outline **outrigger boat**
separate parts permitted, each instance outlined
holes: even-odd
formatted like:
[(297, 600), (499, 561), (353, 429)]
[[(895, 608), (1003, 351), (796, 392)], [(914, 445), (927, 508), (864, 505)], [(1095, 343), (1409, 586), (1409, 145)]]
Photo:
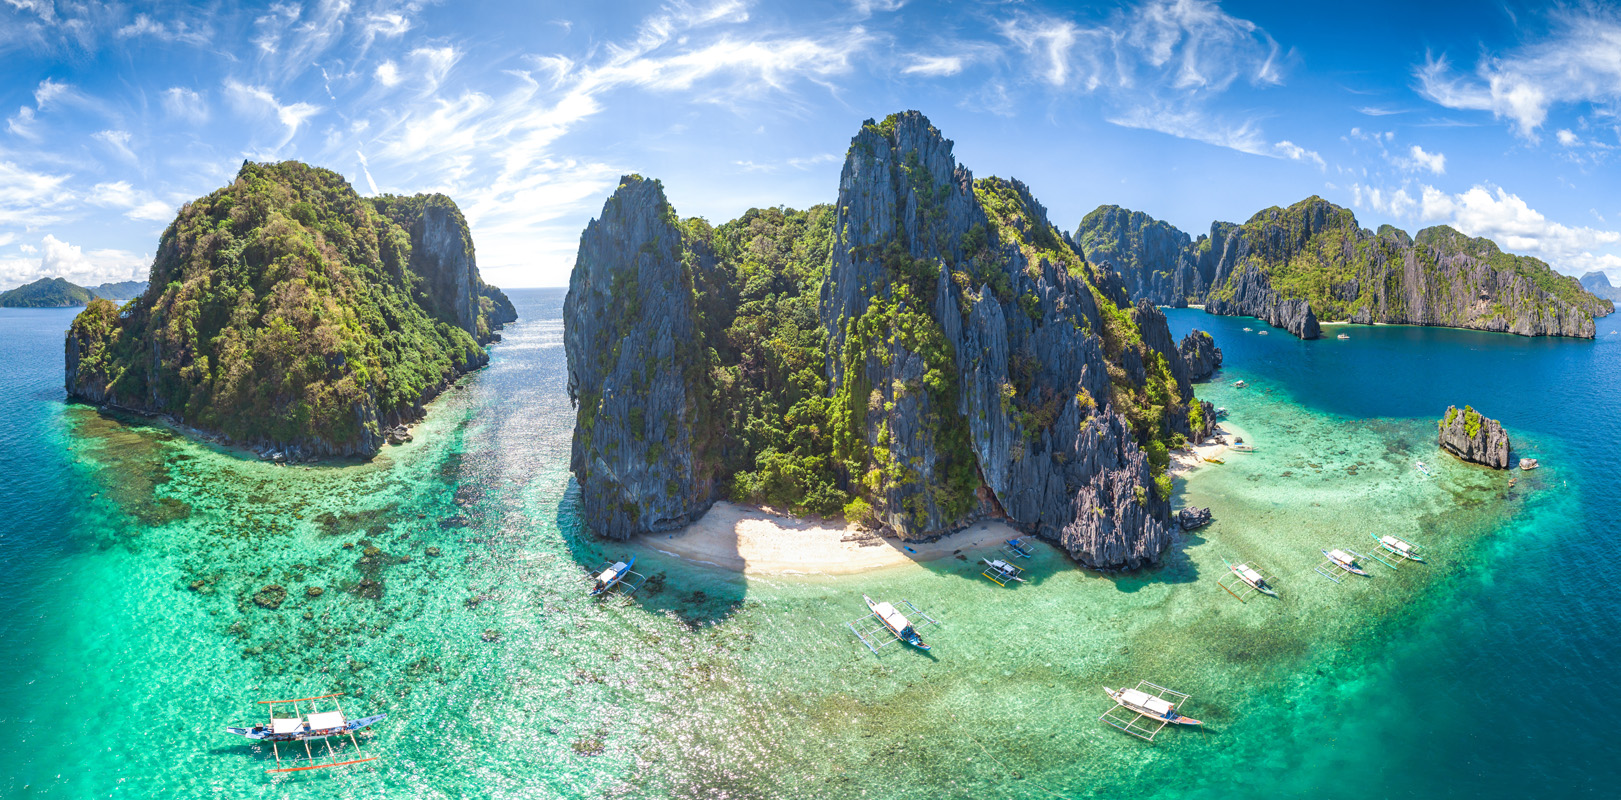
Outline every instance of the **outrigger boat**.
[(1244, 388), (1248, 385), (1245, 381), (1240, 379), (1236, 381), (1231, 385), (1235, 388)]
[(1416, 462), (1416, 469), (1427, 476), (1433, 477), (1433, 473), (1423, 461), (1421, 460)]
[[(269, 706), (269, 724), (248, 727), (226, 726), (225, 731), (251, 740), (271, 742), (278, 767), (266, 772), (289, 772), (342, 766), (376, 760), (375, 756), (341, 760), (328, 739), (348, 737), (355, 749), (357, 755), (361, 755), (359, 742), (354, 733), (388, 718), (385, 713), (357, 719), (349, 719), (342, 710), (336, 699), (340, 694), (290, 700), (258, 701)], [(316, 762), (310, 745), (309, 741), (324, 741), (330, 761), (302, 766), (282, 767), (278, 744), (288, 742), (303, 742), (310, 762)], [(293, 706), (293, 717), (277, 717), (274, 710), (277, 704)], [(331, 699), (334, 711), (316, 711), (315, 701)], [(310, 711), (306, 714), (300, 710), (299, 703), (310, 703)]]
[(1102, 687), (1115, 704), (1100, 716), (1100, 720), (1127, 733), (1152, 743), (1159, 732), (1169, 725), (1203, 726), (1203, 722), (1181, 714), (1178, 708), (1191, 699), (1189, 695), (1145, 681), (1140, 681), (1135, 689)]
[[(931, 649), (922, 640), (912, 622), (893, 605), (887, 602), (878, 602), (863, 594), (863, 599), (871, 613), (865, 617), (846, 623), (850, 629), (864, 645), (876, 655), (880, 655), (880, 650), (896, 642), (903, 642), (925, 651)], [(917, 627), (934, 624), (940, 622), (909, 601), (902, 599), (898, 602), (907, 608), (918, 617)]]
[(1203, 460), (1210, 463), (1219, 464), (1225, 464), (1224, 460), (1218, 458), (1206, 456)]
[(1418, 552), (1418, 547), (1411, 543), (1398, 537), (1391, 535), (1370, 534), (1380, 545), (1383, 549), (1403, 559), (1420, 562), (1426, 560)]
[(1348, 572), (1369, 577), (1369, 573), (1356, 563), (1356, 556), (1340, 549), (1320, 550), (1327, 559), (1335, 565)]
[(1163, 720), (1172, 724), (1199, 726), (1204, 724), (1202, 721), (1183, 715), (1176, 710), (1176, 706), (1169, 701), (1135, 689), (1124, 688), (1117, 690), (1104, 687), (1106, 694), (1118, 704), (1130, 710), (1157, 720)]
[(627, 588), (625, 594), (632, 593), (640, 588), (640, 583), (634, 583), (626, 579), (631, 579), (640, 577), (638, 573), (633, 572), (632, 568), (636, 559), (633, 555), (628, 562), (616, 562), (596, 575), (592, 588), (589, 592), (590, 596), (599, 596), (611, 591), (623, 583)]
[(878, 602), (863, 594), (864, 601), (873, 614), (898, 640), (924, 651), (932, 649), (921, 638), (907, 618), (888, 602)]
[(1256, 451), (1253, 445), (1247, 443), (1239, 442), (1227, 446), (1227, 449), (1234, 452), (1245, 453), (1252, 453)]
[(1351, 338), (1346, 334), (1341, 333), (1337, 337), (1337, 339), (1342, 340), (1347, 340)]
[[(1275, 597), (1279, 596), (1275, 589), (1269, 584), (1264, 575), (1258, 570), (1246, 563), (1233, 564), (1223, 559), (1224, 563), (1232, 574), (1239, 581), (1248, 586), (1251, 590)], [(1235, 593), (1224, 584), (1218, 583), (1223, 588), (1232, 593), (1242, 601), (1244, 598), (1242, 594)]]
[(1267, 335), (1270, 333), (1267, 331), (1262, 330), (1264, 331), (1258, 331), (1259, 335)]
[(982, 558), (982, 563), (988, 567), (980, 574), (1001, 586), (1006, 586), (1008, 582), (1026, 582), (1022, 575), (1023, 570), (1003, 560), (997, 559)]
[(1030, 558), (1032, 555), (1028, 545), (1019, 538), (1012, 538), (1005, 541), (1005, 546), (1003, 549), (1013, 556), (1025, 558)]

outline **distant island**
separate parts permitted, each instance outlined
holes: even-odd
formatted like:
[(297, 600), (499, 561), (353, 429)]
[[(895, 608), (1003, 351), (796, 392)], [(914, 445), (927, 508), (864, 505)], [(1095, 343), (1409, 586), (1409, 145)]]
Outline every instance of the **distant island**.
[(1607, 274), (1601, 271), (1592, 271), (1585, 274), (1580, 278), (1580, 282), (1584, 289), (1597, 297), (1614, 302), (1621, 301), (1621, 288), (1612, 284)]
[(1197, 239), (1143, 213), (1105, 204), (1085, 216), (1074, 237), (1090, 258), (1120, 271), (1132, 297), (1174, 307), (1202, 304), (1209, 313), (1254, 316), (1303, 338), (1318, 338), (1321, 322), (1338, 321), (1446, 326), (1538, 336), (1594, 337), (1594, 318), (1613, 313), (1612, 295), (1593, 295), (1589, 280), (1560, 275), (1539, 259), (1503, 253), (1490, 239), (1471, 238), (1447, 226), (1428, 227), (1414, 236), (1386, 224), (1376, 232), (1361, 228), (1350, 211), (1314, 196), (1291, 206), (1260, 211), (1243, 224), (1216, 222)]
[(1195, 397), (1187, 368), (1162, 311), (1148, 301), (1133, 302), (1117, 273), (1089, 260), (1020, 181), (975, 177), (952, 156), (952, 144), (919, 113), (908, 112), (865, 122), (848, 147), (836, 204), (803, 210), (757, 209), (721, 226), (676, 215), (657, 180), (627, 175), (583, 234), (564, 309), (570, 393), (578, 407), (571, 462), (586, 523), (599, 534), (618, 538), (685, 527), (721, 498), (846, 519), (915, 541), (991, 518), (1057, 543), (1079, 562), (1101, 568), (1135, 568), (1156, 562), (1171, 541), (1169, 451), (1211, 433), (1215, 409)]
[(145, 292), (148, 283), (141, 281), (129, 281), (101, 284), (95, 287), (83, 287), (59, 277), (55, 278), (44, 278), (0, 294), (0, 307), (23, 308), (60, 308), (85, 306), (98, 297), (121, 304)]
[(66, 336), (65, 383), (70, 399), (164, 416), (238, 443), (275, 449), (295, 458), (376, 454), (391, 427), (421, 418), (426, 403), (462, 374), (488, 362), (484, 345), (517, 314), (505, 294), (480, 279), (467, 223), (453, 200), (440, 194), (361, 198), (339, 174), (296, 162), (244, 164), (233, 183), (186, 205), (162, 235), (149, 277), (153, 287), (122, 311), (107, 299), (93, 299), (74, 321)]

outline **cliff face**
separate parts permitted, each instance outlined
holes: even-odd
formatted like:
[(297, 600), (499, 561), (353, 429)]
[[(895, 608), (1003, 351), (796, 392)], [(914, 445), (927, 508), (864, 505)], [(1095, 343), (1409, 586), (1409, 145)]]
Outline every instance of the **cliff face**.
[(516, 318), (505, 295), (480, 280), (466, 223), (452, 201), (441, 195), (363, 199), (337, 174), (293, 162), (244, 165), (233, 184), (186, 205), (163, 235), (151, 271), (151, 287), (121, 314), (108, 300), (93, 300), (68, 331), (65, 347), (65, 385), (69, 398), (168, 416), (240, 443), (272, 447), (297, 456), (372, 455), (385, 443), (384, 429), (422, 416), (424, 404), (462, 373), (488, 362), (483, 346), (502, 322)]
[(1468, 405), (1461, 411), (1450, 405), (1445, 417), (1438, 422), (1439, 433), (1438, 442), (1443, 449), (1464, 460), (1485, 465), (1497, 469), (1507, 469), (1510, 464), (1510, 444), (1508, 436), (1498, 421), (1486, 418)]
[[(675, 341), (693, 340), (710, 355), (709, 369), (682, 370), (686, 383), (628, 395), (647, 405), (685, 394), (717, 399), (690, 419), (698, 438), (676, 433), (645, 441), (619, 435), (622, 465), (582, 456), (581, 438), (623, 425), (631, 411), (586, 403), (585, 376), (609, 373), (589, 362), (615, 336), (628, 351), (641, 334), (621, 332), (599, 315), (568, 312), (570, 369), (581, 401), (574, 469), (589, 507), (603, 485), (624, 486), (623, 471), (649, 466), (648, 486), (670, 477), (680, 503), (651, 512), (649, 491), (618, 492), (623, 518), (588, 511), (598, 531), (617, 537), (697, 514), (715, 494), (800, 508), (833, 508), (909, 539), (947, 533), (985, 515), (1004, 516), (1019, 529), (1055, 541), (1083, 564), (1128, 569), (1154, 562), (1171, 539), (1166, 445), (1208, 430), (1213, 412), (1192, 398), (1191, 380), (1162, 313), (1150, 303), (1131, 305), (1115, 274), (1089, 265), (1077, 245), (1048, 222), (1045, 210), (1018, 181), (977, 180), (953, 159), (952, 145), (917, 112), (867, 122), (852, 141), (833, 209), (750, 214), (715, 230), (695, 219), (640, 235), (604, 236), (598, 227), (620, 219), (624, 186), (585, 235), (572, 287), (597, 286), (605, 308), (646, 302), (675, 317), (644, 328), (672, 327)], [(661, 276), (690, 264), (690, 289), (641, 277), (631, 286), (613, 275), (644, 274), (656, 263)], [(682, 333), (688, 291), (704, 305), (691, 337)], [(705, 482), (704, 469), (719, 462), (734, 474)], [(733, 410), (757, 404), (748, 394), (767, 394), (763, 412)], [(804, 251), (821, 241), (825, 257)], [(817, 330), (803, 327), (812, 310)]]
[(696, 321), (692, 266), (683, 262), (682, 236), (660, 184), (634, 175), (622, 178), (619, 188), (585, 230), (564, 306), (565, 347), (569, 371), (569, 391), (578, 408), (570, 465), (578, 480), (585, 522), (602, 535), (624, 539), (635, 533), (680, 528), (700, 516), (714, 501), (714, 484), (695, 423), (706, 391), (701, 383), (705, 370)]
[(1191, 381), (1203, 381), (1212, 376), (1222, 363), (1222, 352), (1215, 344), (1213, 337), (1207, 332), (1195, 330), (1185, 336), (1181, 342), (1178, 349)]
[(1593, 337), (1593, 318), (1613, 312), (1613, 304), (1586, 291), (1575, 279), (1559, 275), (1537, 259), (1502, 253), (1490, 240), (1467, 237), (1444, 225), (1427, 229), (1412, 237), (1388, 225), (1375, 233), (1359, 227), (1350, 211), (1314, 197), (1290, 207), (1265, 209), (1243, 224), (1214, 223), (1210, 233), (1176, 251), (1136, 243), (1173, 241), (1172, 228), (1145, 215), (1105, 206), (1085, 217), (1076, 235), (1096, 251), (1112, 254), (1112, 264), (1138, 296), (1162, 305), (1204, 304), (1210, 313), (1255, 316), (1304, 338), (1317, 338), (1319, 319), (1449, 326), (1539, 336)]

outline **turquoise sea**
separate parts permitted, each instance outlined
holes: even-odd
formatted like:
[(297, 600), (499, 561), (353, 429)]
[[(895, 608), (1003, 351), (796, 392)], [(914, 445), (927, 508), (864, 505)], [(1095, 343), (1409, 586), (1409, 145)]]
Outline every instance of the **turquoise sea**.
[[(72, 311), (0, 309), (0, 727), (0, 797), (500, 798), (1613, 797), (1621, 777), (1621, 736), (1611, 709), (1621, 690), (1621, 339), (1603, 319), (1596, 343), (1407, 327), (1330, 327), (1325, 340), (1303, 343), (1252, 320), (1170, 311), (1177, 335), (1195, 326), (1214, 332), (1228, 364), (1199, 394), (1226, 408), (1258, 448), (1178, 480), (1178, 502), (1213, 506), (1217, 522), (1181, 540), (1159, 569), (1125, 576), (1082, 571), (1043, 545), (1026, 584), (1003, 590), (952, 558), (848, 577), (749, 578), (670, 560), (648, 546), (599, 542), (579, 528), (567, 467), (571, 419), (561, 338), (561, 290), (511, 291), (520, 313), (486, 368), (437, 401), (413, 441), (370, 462), (286, 468), (186, 438), (145, 420), (112, 418), (62, 401), (62, 335)], [(256, 699), (344, 692), (348, 712), (391, 715), (364, 744), (377, 762), (271, 779), (272, 756), (220, 731), (223, 725), (257, 719)], [(1511, 475), (1462, 464), (1436, 451), (1434, 420), (1452, 403), (1502, 419), (1520, 454), (1541, 458), (1542, 470)], [(1166, 730), (1150, 745), (1097, 722), (1109, 705), (1100, 688), (1144, 679), (1185, 691), (1205, 730)], [(861, 593), (911, 600), (941, 619), (929, 655), (890, 647), (876, 659), (843, 626), (863, 614)], [(1324, 546), (1371, 550), (1369, 533), (1394, 532), (1428, 546), (1432, 560), (1334, 584), (1312, 572)], [(582, 566), (634, 551), (654, 580), (631, 602), (582, 598)], [(1257, 561), (1277, 576), (1282, 596), (1239, 602), (1217, 587), (1224, 558)]]

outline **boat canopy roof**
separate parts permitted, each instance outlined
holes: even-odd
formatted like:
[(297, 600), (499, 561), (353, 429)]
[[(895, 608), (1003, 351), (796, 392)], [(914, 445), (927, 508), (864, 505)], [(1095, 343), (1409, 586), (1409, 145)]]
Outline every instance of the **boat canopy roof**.
[(896, 630), (903, 630), (910, 626), (909, 620), (897, 610), (889, 602), (880, 602), (873, 607), (874, 612), (889, 626)]
[(1403, 551), (1410, 549), (1410, 545), (1406, 542), (1393, 536), (1386, 535), (1381, 537), (1380, 541)]
[(1121, 699), (1130, 704), (1145, 708), (1162, 715), (1171, 710), (1173, 706), (1170, 702), (1165, 700), (1135, 689), (1122, 689)]
[(1336, 549), (1329, 551), (1329, 555), (1335, 559), (1340, 561), (1349, 562), (1353, 561), (1353, 557), (1351, 555), (1340, 549)]
[(272, 718), (271, 723), (272, 733), (277, 734), (286, 734), (299, 732), (302, 728), (304, 721), (300, 718), (297, 717), (293, 718)]
[(308, 718), (311, 730), (322, 730), (345, 727), (346, 719), (341, 711), (330, 711), (328, 712), (317, 712), (309, 714)]
[(598, 580), (606, 582), (614, 579), (618, 573), (627, 568), (626, 562), (617, 562), (604, 571), (598, 576)]
[(1242, 577), (1249, 581), (1259, 581), (1263, 580), (1261, 574), (1247, 565), (1239, 565), (1238, 571)]

